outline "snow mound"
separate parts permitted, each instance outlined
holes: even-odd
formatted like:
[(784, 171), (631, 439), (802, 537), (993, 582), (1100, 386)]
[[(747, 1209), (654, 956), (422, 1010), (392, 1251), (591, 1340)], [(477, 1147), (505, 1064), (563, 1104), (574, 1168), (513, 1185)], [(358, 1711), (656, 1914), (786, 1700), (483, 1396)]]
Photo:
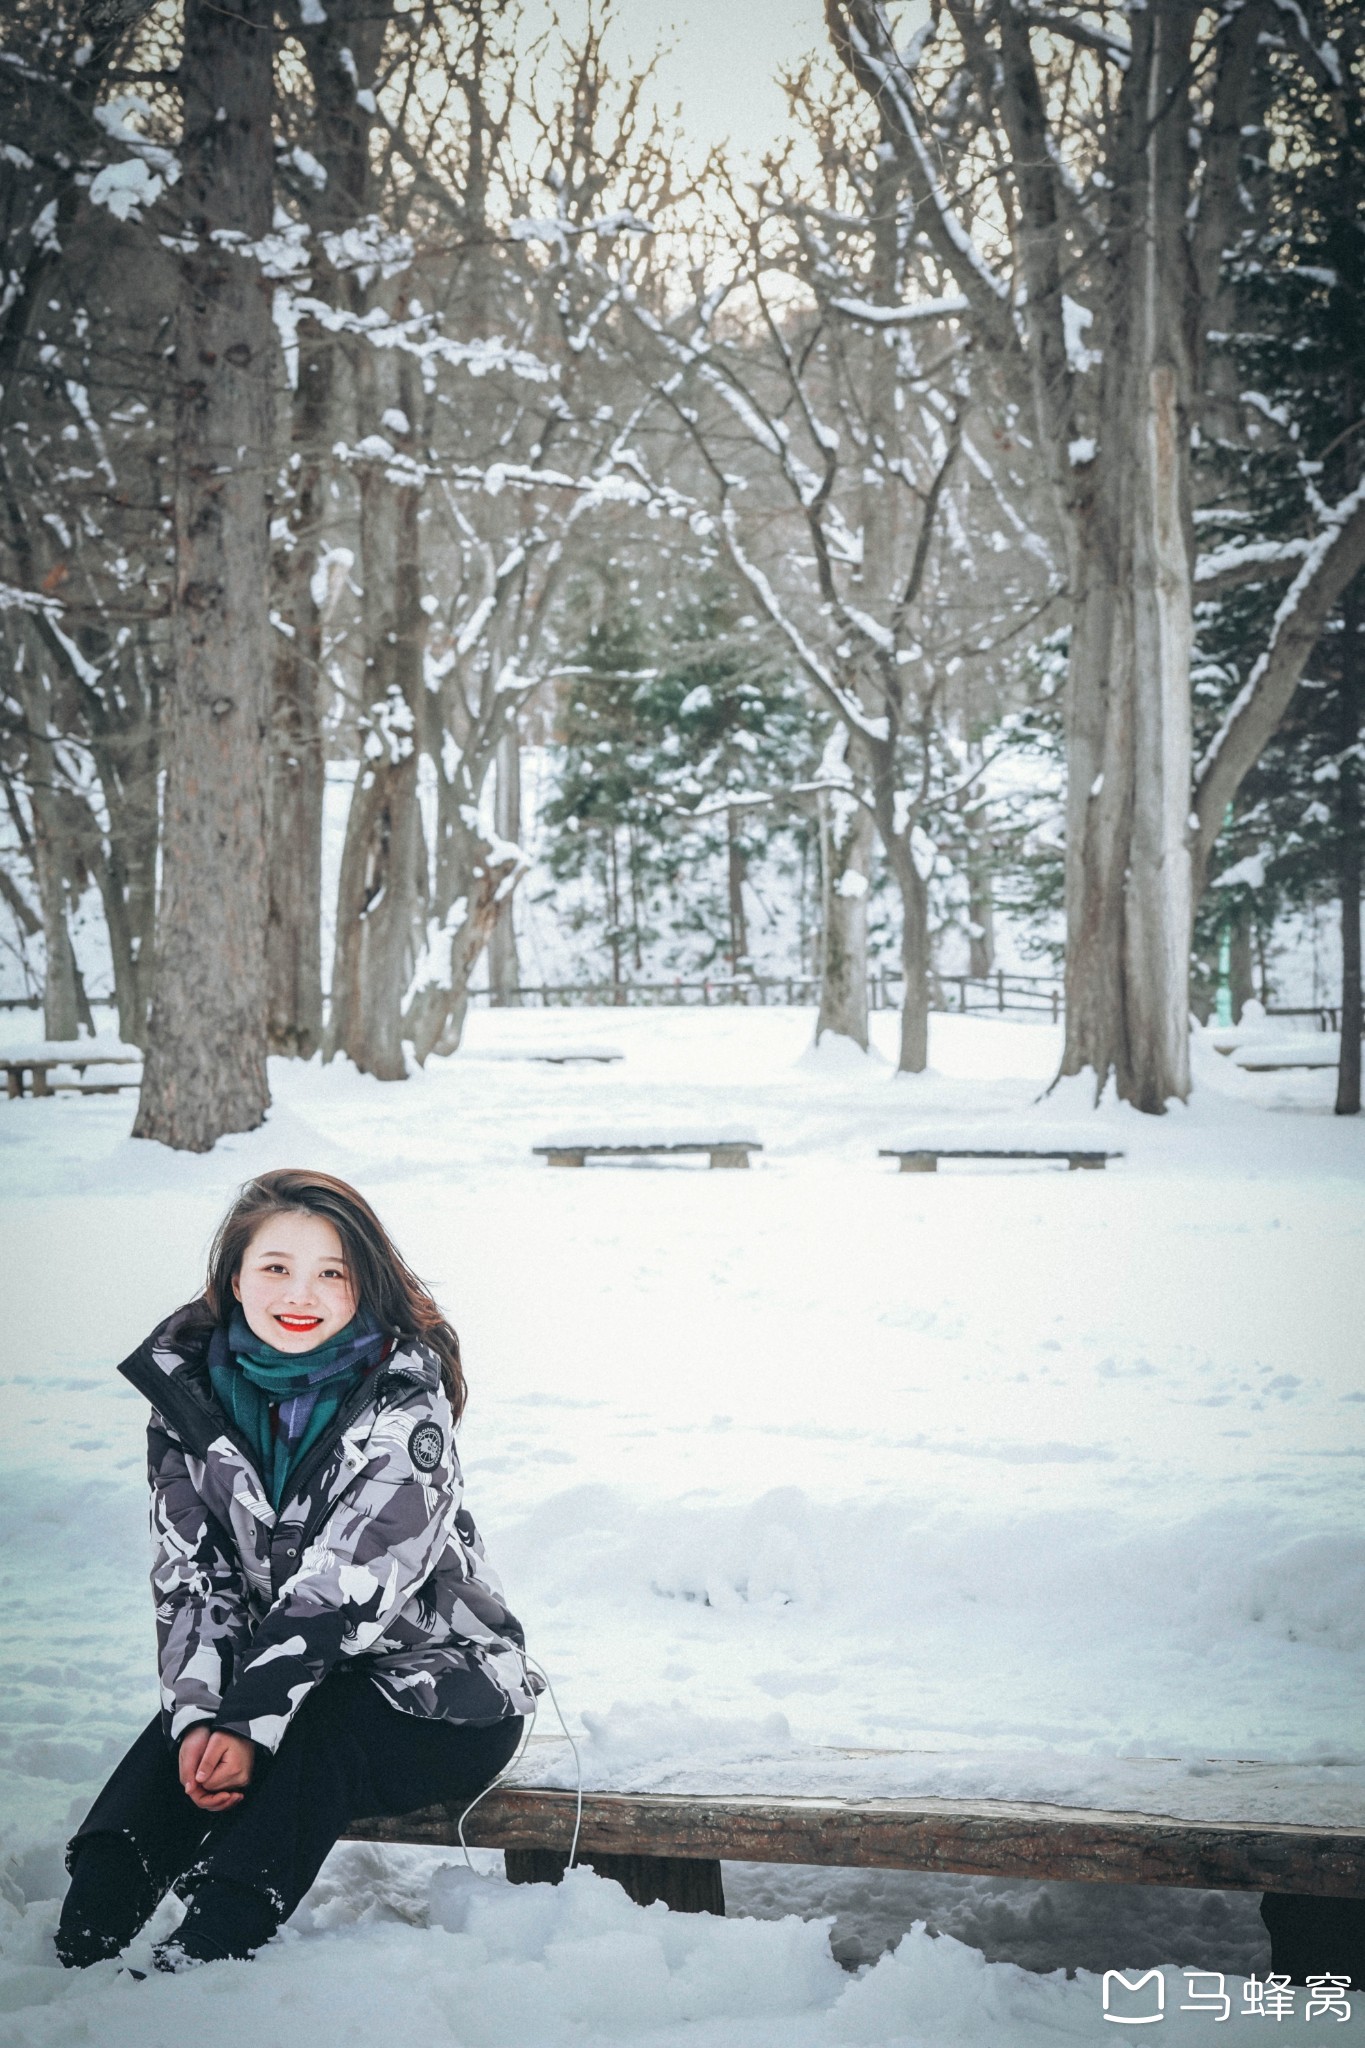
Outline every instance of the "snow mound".
[[(21, 1912), (0, 1899), (0, 1999), (12, 2048), (138, 2048), (177, 2042), (207, 2048), (359, 2048), (374, 2041), (380, 2013), (384, 2038), (458, 2048), (879, 2048), (1047, 2048), (1098, 2037), (1103, 1989), (1095, 1974), (1033, 1974), (1011, 1963), (987, 1963), (979, 1951), (917, 1923), (890, 1954), (850, 1977), (830, 1953), (830, 1919), (724, 1919), (634, 1906), (617, 1884), (578, 1868), (558, 1886), (511, 1887), (500, 1877), (444, 1863), (428, 1879), (425, 1900), (413, 1870), (405, 1889), (364, 1899), (372, 1862), (352, 1853), (344, 1866), (360, 1916), (336, 1925), (337, 1883), (321, 1885), (290, 1927), (251, 1964), (221, 1963), (180, 1977), (133, 1979), (112, 1962), (75, 1975), (60, 1971), (51, 1952), (52, 1902)], [(1167, 2036), (1182, 2044), (1205, 2039), (1208, 2013), (1178, 2011), (1187, 1982), (1176, 1965), (1164, 1965)], [(1365, 2034), (1358, 2003), (1345, 2035), (1334, 2029), (1335, 2048), (1358, 2048)], [(1241, 2009), (1241, 1979), (1227, 1979), (1234, 2011)]]

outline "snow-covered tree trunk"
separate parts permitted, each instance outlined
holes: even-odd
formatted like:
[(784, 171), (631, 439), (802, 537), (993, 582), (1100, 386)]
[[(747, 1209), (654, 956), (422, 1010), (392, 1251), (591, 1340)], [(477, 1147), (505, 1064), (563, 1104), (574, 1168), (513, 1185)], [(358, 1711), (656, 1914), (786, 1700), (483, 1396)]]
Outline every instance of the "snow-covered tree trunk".
[(442, 787), (440, 835), (436, 873), (436, 891), (426, 953), (416, 976), (406, 1024), (419, 1063), (432, 1053), (449, 1054), (459, 1049), (468, 1012), (470, 986), (475, 968), (525, 867), (520, 849), (514, 842), (487, 838), (480, 825), (478, 797), (488, 770), (488, 753), (459, 756), (449, 785)]
[[(498, 902), (496, 917), (488, 942), (491, 1001), (496, 1006), (515, 1006), (519, 1001), (520, 973), (513, 914), (514, 893), (510, 892)], [(521, 833), (521, 783), (520, 738), (515, 723), (510, 721), (498, 746), (496, 761), (495, 820), (498, 838), (509, 844), (518, 844)]]
[(820, 791), (820, 833), (822, 890), (821, 989), (815, 1037), (817, 1045), (826, 1032), (849, 1038), (864, 1051), (868, 1049), (867, 926), (869, 871), (874, 832), (871, 817), (851, 791), (827, 787)]
[(1193, 547), (1189, 489), (1192, 372), (1187, 324), (1191, 293), (1185, 211), (1189, 172), (1183, 133), (1193, 6), (1179, 4), (1135, 14), (1121, 146), (1113, 154), (1120, 190), (1105, 332), (1100, 445), (1069, 450), (1071, 466), (1081, 471), (1072, 529), (1074, 625), (1068, 680), (1067, 1023), (1062, 1073), (1092, 1072), (1100, 1084), (1112, 1071), (1121, 1097), (1152, 1113), (1189, 1093), (1188, 966), (1192, 909), (1188, 823), (1192, 757), (1190, 690)]
[[(328, 1053), (344, 1052), (363, 1071), (389, 1081), (407, 1077), (403, 1045), (403, 1007), (421, 940), (426, 894), (426, 852), (418, 799), (418, 730), (427, 621), (421, 606), (419, 488), (384, 455), (367, 456), (361, 472), (361, 552), (363, 587), (366, 705), (360, 720), (361, 758), (348, 814), (339, 885)], [(411, 436), (406, 408), (388, 408), (383, 432), (391, 445)]]
[[(266, 0), (239, 0), (232, 10), (187, 0), (180, 71), (184, 108), (181, 187), (188, 247), (180, 257), (175, 342), (177, 390), (174, 499), (173, 677), (167, 708), (162, 883), (157, 922), (155, 984), (136, 1135), (186, 1150), (207, 1151), (222, 1134), (258, 1126), (269, 1103), (265, 1061), (265, 788), (269, 658), (267, 644), (268, 502), (274, 344), (269, 297), (249, 245), (267, 232), (271, 219), (273, 10)], [(214, 235), (245, 236), (248, 248), (224, 246)]]

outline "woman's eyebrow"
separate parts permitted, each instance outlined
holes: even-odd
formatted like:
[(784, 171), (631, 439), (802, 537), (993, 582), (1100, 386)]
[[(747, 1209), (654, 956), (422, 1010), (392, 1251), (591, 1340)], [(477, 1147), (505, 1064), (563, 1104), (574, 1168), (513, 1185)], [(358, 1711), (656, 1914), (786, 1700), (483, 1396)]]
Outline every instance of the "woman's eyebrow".
[[(253, 1255), (263, 1258), (288, 1259), (292, 1258), (295, 1254), (281, 1250), (263, 1249)], [(318, 1260), (319, 1265), (345, 1266), (346, 1261), (342, 1254), (336, 1255), (327, 1255)]]

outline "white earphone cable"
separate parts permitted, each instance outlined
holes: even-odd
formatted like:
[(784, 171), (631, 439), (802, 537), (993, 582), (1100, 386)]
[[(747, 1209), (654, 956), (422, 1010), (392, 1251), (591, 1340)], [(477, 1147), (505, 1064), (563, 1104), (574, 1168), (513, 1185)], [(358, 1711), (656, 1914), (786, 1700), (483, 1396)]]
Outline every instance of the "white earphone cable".
[[(536, 1660), (527, 1657), (527, 1665), (541, 1677), (549, 1693), (564, 1736), (573, 1754), (576, 1772), (576, 1815), (567, 1868), (574, 1868), (581, 1831), (583, 1804), (583, 1784), (581, 1759), (577, 1745), (569, 1730), (548, 1674)], [(473, 1866), (464, 1834), (465, 1822), (476, 1807), (519, 1764), (533, 1734), (538, 1712), (538, 1702), (534, 1701), (523, 1736), (514, 1755), (497, 1775), (469, 1802), (460, 1815), (457, 1824), (457, 1838), (467, 1866), (472, 1870)]]

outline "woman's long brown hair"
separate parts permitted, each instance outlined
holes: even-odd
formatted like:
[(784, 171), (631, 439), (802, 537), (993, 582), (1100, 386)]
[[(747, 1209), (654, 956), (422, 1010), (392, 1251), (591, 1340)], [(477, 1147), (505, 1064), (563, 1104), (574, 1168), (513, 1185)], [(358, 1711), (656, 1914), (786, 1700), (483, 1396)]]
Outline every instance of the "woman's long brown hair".
[(465, 1406), (466, 1392), (458, 1339), (428, 1290), (403, 1259), (371, 1206), (355, 1188), (330, 1174), (302, 1169), (277, 1169), (246, 1182), (217, 1230), (211, 1249), (203, 1300), (215, 1322), (227, 1323), (236, 1302), (232, 1285), (251, 1240), (264, 1222), (278, 1215), (303, 1212), (326, 1219), (338, 1232), (358, 1301), (390, 1336), (417, 1336), (439, 1359), (444, 1387), (457, 1422)]

